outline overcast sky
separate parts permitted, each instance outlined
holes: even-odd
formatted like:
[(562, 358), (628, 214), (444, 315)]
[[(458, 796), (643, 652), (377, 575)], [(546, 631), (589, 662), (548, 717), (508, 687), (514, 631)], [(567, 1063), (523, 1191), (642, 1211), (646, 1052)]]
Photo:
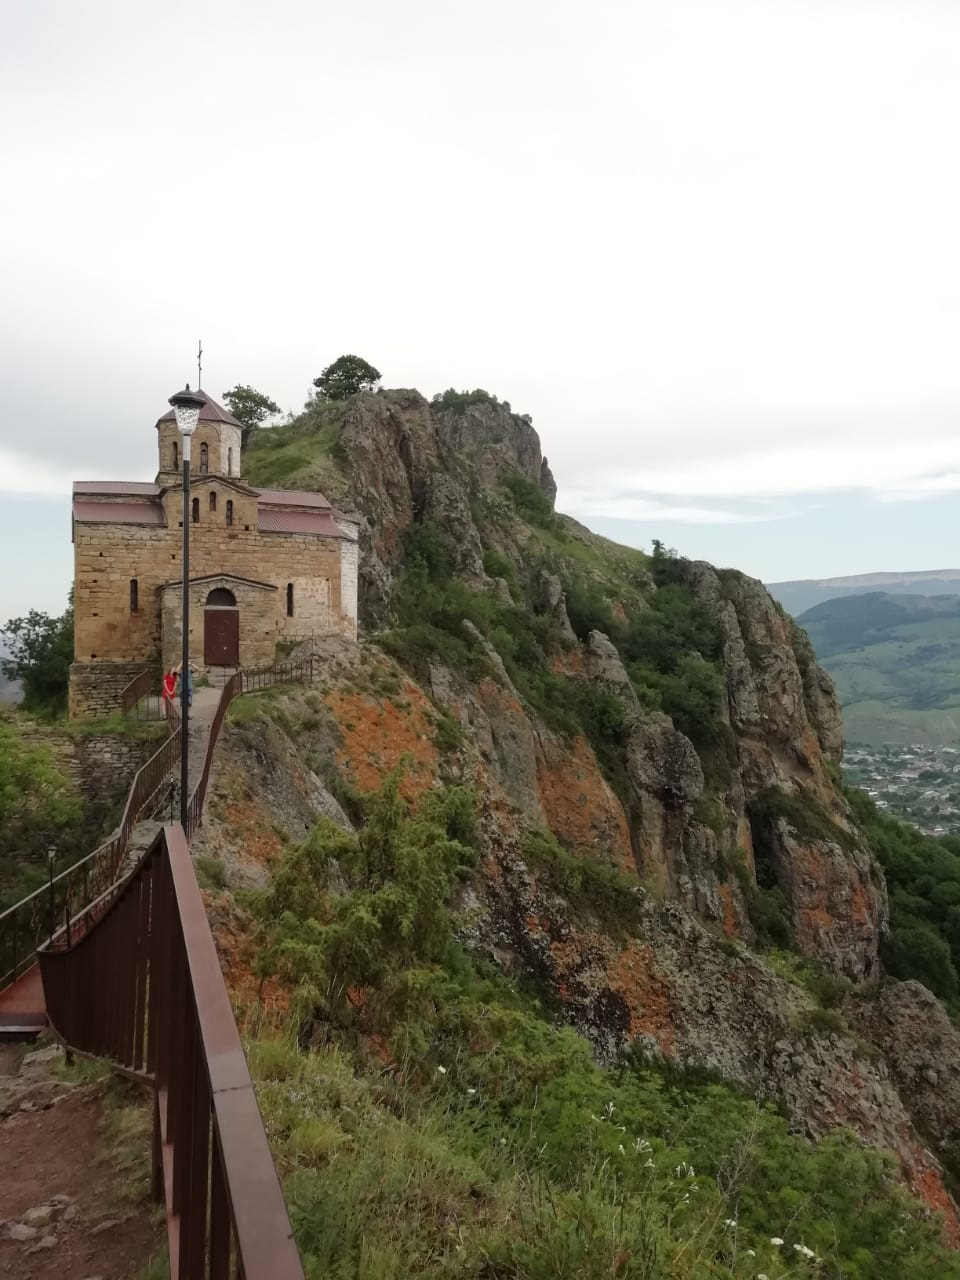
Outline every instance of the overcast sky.
[(60, 609), (71, 572), (67, 488), (74, 477), (152, 478), (156, 468), (154, 423), (171, 392), (192, 376), (197, 337), (204, 338), (204, 385), (213, 395), (248, 382), (298, 409), (313, 377), (341, 352), (356, 351), (382, 370), (386, 386), (484, 387), (532, 415), (560, 485), (560, 508), (640, 546), (654, 537), (770, 580), (960, 563), (960, 165), (960, 4), (955, 0), (625, 0), (165, 0), (161, 6), (99, 0), (32, 0), (0, 5), (0, 122), (5, 180), (0, 206), (0, 547), (0, 619), (31, 606)]

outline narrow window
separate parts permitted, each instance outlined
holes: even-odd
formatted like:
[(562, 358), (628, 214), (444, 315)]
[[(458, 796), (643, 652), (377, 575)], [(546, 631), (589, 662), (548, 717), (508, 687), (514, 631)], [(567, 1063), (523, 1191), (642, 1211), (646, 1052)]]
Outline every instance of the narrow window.
[(200, 447), (200, 473), (204, 474), (208, 473), (209, 467), (209, 448), (207, 443), (202, 443)]
[(138, 611), (138, 581), (135, 577), (130, 580), (130, 613), (135, 615)]
[(172, 456), (173, 458), (172, 469), (175, 471), (179, 470), (179, 447), (176, 441), (173, 444), (173, 452)]
[(294, 587), (293, 583), (288, 583), (286, 590), (286, 612), (288, 617), (294, 616)]
[(192, 501), (192, 523), (199, 523), (200, 517), (200, 507), (199, 498), (194, 497)]
[(215, 491), (211, 491), (209, 495), (209, 508), (210, 512), (216, 512), (217, 508), (217, 496)]
[(232, 467), (233, 451), (231, 446), (227, 452), (228, 472), (228, 476), (232, 476)]
[(227, 500), (226, 505), (225, 517), (226, 517), (225, 521), (227, 526), (233, 526), (233, 500)]

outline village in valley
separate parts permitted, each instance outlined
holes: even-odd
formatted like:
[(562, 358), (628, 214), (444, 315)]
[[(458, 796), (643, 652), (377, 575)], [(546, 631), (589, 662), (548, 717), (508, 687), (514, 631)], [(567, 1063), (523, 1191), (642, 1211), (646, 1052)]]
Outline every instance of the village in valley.
[(867, 792), (881, 810), (908, 821), (930, 836), (960, 834), (960, 745), (950, 746), (884, 744), (880, 745), (849, 745), (844, 753), (844, 783)]

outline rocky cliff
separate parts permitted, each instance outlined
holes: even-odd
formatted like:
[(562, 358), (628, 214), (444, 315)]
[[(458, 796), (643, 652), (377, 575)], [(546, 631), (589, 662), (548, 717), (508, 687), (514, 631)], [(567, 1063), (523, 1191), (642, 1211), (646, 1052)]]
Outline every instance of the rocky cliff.
[[(319, 694), (284, 696), (281, 723), (231, 730), (220, 781), (223, 820), (203, 837), (219, 852), (274, 847), (277, 826), (298, 840), (321, 811), (350, 823), (333, 794), (342, 785), (371, 788), (403, 758), (407, 794), (418, 794), (443, 777), (467, 780), (478, 792), (485, 857), (463, 892), (465, 940), (508, 973), (531, 975), (558, 1015), (589, 1037), (601, 1062), (613, 1062), (625, 1048), (708, 1068), (786, 1106), (798, 1130), (815, 1135), (841, 1125), (897, 1153), (905, 1176), (930, 1204), (954, 1212), (931, 1147), (947, 1150), (957, 1135), (959, 1038), (937, 1002), (916, 984), (877, 984), (888, 907), (883, 876), (838, 788), (842, 733), (834, 692), (805, 639), (759, 583), (736, 572), (614, 546), (554, 511), (556, 487), (529, 419), (492, 400), (433, 406), (413, 390), (355, 396), (338, 418), (331, 496), (362, 513), (362, 646), (321, 643), (325, 675)], [(576, 889), (570, 861), (629, 875), (635, 886), (635, 912), (614, 922)], [(241, 781), (253, 769), (264, 783), (261, 802)], [(255, 444), (246, 467), (255, 484), (262, 454)], [(311, 421), (297, 428), (310, 445)]]

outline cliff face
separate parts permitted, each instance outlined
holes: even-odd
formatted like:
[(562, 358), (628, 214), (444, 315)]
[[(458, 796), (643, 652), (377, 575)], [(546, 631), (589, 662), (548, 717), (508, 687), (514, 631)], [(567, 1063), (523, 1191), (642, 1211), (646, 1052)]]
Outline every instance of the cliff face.
[[(787, 932), (797, 953), (857, 985), (880, 977), (878, 950), (887, 917), (885, 881), (837, 786), (843, 732), (830, 680), (816, 665), (808, 644), (758, 581), (704, 564), (670, 560), (665, 583), (647, 557), (613, 546), (552, 511), (556, 488), (529, 420), (490, 400), (438, 412), (413, 390), (358, 395), (344, 414), (339, 444), (343, 494), (362, 513), (361, 618), (371, 636), (391, 623), (409, 570), (410, 530), (428, 526), (443, 532), (453, 575), (468, 591), (502, 609), (487, 628), (467, 618), (459, 628), (470, 659), (456, 662), (443, 647), (420, 643), (396, 664), (379, 652), (331, 641), (319, 646), (325, 669), (323, 726), (273, 746), (300, 781), (280, 795), (272, 790), (253, 826), (283, 824), (295, 839), (317, 812), (336, 812), (315, 760), (323, 756), (351, 783), (368, 789), (404, 756), (408, 795), (450, 776), (470, 781), (479, 796), (486, 859), (463, 894), (468, 942), (508, 971), (533, 975), (558, 1014), (589, 1036), (600, 1059), (611, 1063), (626, 1046), (712, 1069), (786, 1105), (798, 1128), (814, 1135), (841, 1124), (898, 1153), (906, 1177), (932, 1203), (953, 1211), (921, 1132), (947, 1145), (960, 1127), (960, 1104), (953, 1098), (959, 1038), (935, 1001), (914, 984), (855, 990), (833, 1017), (822, 1016), (803, 980), (771, 968), (754, 950)], [(638, 616), (658, 614), (658, 592), (707, 618), (716, 637), (711, 735), (695, 743), (650, 696), (618, 637)], [(530, 852), (534, 831), (550, 832), (567, 855), (618, 868), (636, 882), (636, 918), (612, 925), (547, 874)], [(522, 613), (543, 637), (535, 683), (521, 682)], [(572, 589), (601, 600), (613, 635), (583, 619), (566, 593)], [(543, 690), (591, 712), (572, 725), (551, 714)], [(254, 746), (235, 730), (230, 746), (243, 769)]]
[[(731, 868), (740, 859), (754, 878), (758, 841), (763, 862), (761, 878), (784, 894), (797, 947), (855, 981), (875, 977), (887, 906), (881, 873), (861, 841), (835, 783), (842, 742), (839, 712), (829, 680), (793, 635), (793, 626), (759, 582), (702, 563), (686, 566), (687, 583), (717, 619), (722, 631), (723, 698), (730, 762), (722, 787), (712, 788), (710, 826), (696, 816), (706, 783), (697, 750), (664, 716), (642, 708), (616, 647), (598, 631), (562, 659), (572, 678), (592, 681), (619, 701), (624, 714), (626, 794), (606, 812), (601, 827), (618, 831), (613, 856), (623, 862), (628, 845), (639, 872), (671, 898), (719, 925), (732, 919), (745, 942), (756, 940), (744, 899), (744, 876)], [(501, 551), (523, 572), (542, 548), (505, 501), (495, 502), (499, 484), (518, 475), (553, 503), (556, 489), (533, 426), (506, 406), (485, 402), (438, 413), (415, 391), (359, 395), (345, 418), (341, 442), (348, 465), (348, 494), (366, 518), (361, 572), (363, 621), (375, 627), (389, 620), (391, 588), (404, 563), (405, 536), (414, 523), (433, 522), (449, 534), (458, 572), (479, 590), (493, 585), (483, 572), (484, 548)], [(519, 811), (550, 826), (558, 820), (542, 796), (571, 754), (522, 702), (503, 669), (484, 686), (469, 686), (434, 663), (428, 677), (433, 695), (448, 702), (456, 688), (464, 726), (488, 748), (491, 773)], [(559, 579), (541, 567), (540, 598), (572, 638)], [(778, 793), (796, 797), (813, 818), (799, 829), (767, 802)], [(603, 543), (569, 522), (573, 555)], [(642, 609), (656, 588), (640, 569), (633, 608)], [(617, 584), (602, 582), (601, 586), (618, 606)], [(571, 840), (561, 820), (560, 838)], [(488, 500), (478, 512), (478, 494)]]

